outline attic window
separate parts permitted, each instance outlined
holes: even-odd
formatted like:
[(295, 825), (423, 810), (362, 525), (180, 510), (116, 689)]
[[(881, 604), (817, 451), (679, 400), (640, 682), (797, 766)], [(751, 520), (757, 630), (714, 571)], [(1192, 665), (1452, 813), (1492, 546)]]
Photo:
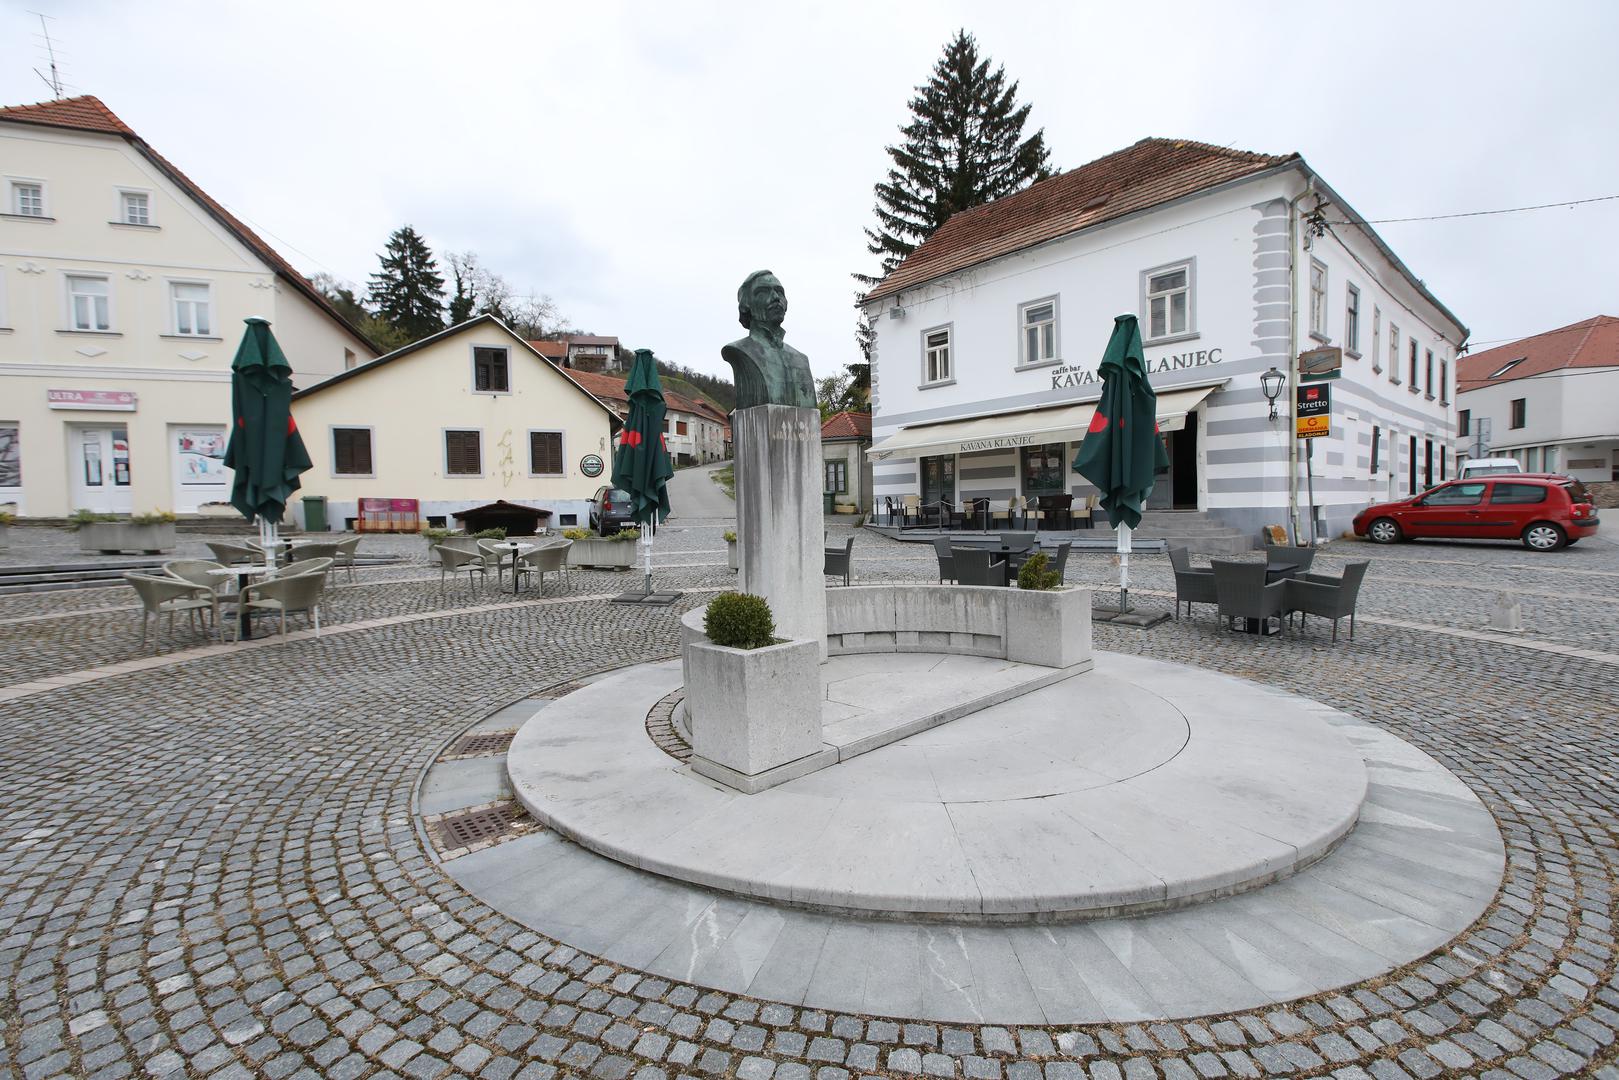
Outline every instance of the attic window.
[(1086, 212), (1100, 208), (1106, 205), (1110, 199), (1110, 195), (1101, 195), (1090, 200), (1081, 207), (1081, 212)]
[(1524, 361), (1528, 357), (1520, 357), (1510, 361), (1491, 374), (1488, 378), (1496, 378), (1505, 374)]

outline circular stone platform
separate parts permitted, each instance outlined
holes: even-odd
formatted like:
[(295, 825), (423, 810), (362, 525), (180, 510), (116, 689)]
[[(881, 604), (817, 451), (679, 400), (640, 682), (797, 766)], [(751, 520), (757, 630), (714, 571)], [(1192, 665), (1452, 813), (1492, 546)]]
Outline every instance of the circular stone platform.
[[(1098, 653), (1094, 670), (755, 795), (744, 795), (692, 774), (653, 745), (642, 727), (649, 709), (680, 684), (679, 663), (642, 665), (556, 701), (518, 733), (507, 760), (514, 792), (537, 819), (584, 847), (639, 869), (755, 899), (866, 915), (980, 921), (1052, 920), (1164, 909), (1242, 891), (1288, 876), (1329, 852), (1355, 825), (1368, 787), (1363, 757), (1332, 725), (1354, 721), (1316, 702), (1205, 671), (1118, 654)], [(948, 676), (961, 657), (910, 655), (849, 657), (858, 665), (826, 665), (831, 700), (853, 679), (884, 694)]]

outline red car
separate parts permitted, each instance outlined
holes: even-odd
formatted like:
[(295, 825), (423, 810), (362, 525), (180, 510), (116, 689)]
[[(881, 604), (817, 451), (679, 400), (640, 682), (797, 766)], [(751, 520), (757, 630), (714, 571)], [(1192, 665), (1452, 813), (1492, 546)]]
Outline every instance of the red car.
[(1600, 521), (1588, 490), (1580, 482), (1555, 474), (1504, 474), (1495, 476), (1449, 481), (1407, 500), (1372, 505), (1359, 512), (1352, 523), (1355, 534), (1385, 545), (1416, 538), (1516, 539), (1532, 550), (1553, 551), (1596, 533)]

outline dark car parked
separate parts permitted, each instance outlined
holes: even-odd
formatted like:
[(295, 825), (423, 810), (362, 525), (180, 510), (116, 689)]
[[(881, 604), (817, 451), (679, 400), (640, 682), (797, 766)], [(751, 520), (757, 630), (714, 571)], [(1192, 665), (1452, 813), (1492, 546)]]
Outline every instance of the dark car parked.
[(1553, 551), (1596, 533), (1600, 521), (1588, 490), (1577, 480), (1552, 474), (1504, 474), (1500, 476), (1449, 481), (1409, 499), (1370, 506), (1360, 512), (1353, 521), (1354, 532), (1378, 543), (1390, 544), (1413, 538), (1456, 538), (1517, 540), (1534, 551)]
[(604, 486), (598, 489), (590, 501), (589, 526), (600, 535), (606, 536), (634, 526), (631, 515), (632, 499), (628, 492), (609, 486)]

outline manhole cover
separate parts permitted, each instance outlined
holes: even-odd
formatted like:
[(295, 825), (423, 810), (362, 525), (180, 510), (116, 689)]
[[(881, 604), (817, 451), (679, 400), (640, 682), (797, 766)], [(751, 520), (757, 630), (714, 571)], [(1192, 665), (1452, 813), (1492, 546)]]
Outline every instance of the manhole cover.
[(510, 831), (510, 826), (524, 813), (516, 802), (503, 804), (445, 816), (434, 824), (443, 848), (447, 850), (469, 847), (498, 839)]
[(515, 731), (477, 733), (464, 736), (451, 746), (448, 754), (455, 756), (490, 755), (507, 751), (510, 747), (515, 736)]

